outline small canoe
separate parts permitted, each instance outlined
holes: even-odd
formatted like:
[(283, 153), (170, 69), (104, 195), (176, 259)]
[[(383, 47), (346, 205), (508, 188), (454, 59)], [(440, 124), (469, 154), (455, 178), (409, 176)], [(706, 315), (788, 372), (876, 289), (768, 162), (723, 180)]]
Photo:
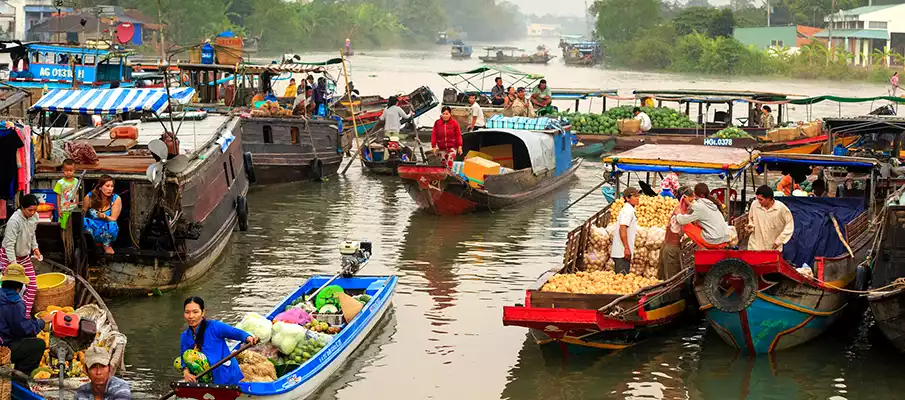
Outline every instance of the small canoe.
[(604, 142), (585, 144), (582, 146), (573, 146), (572, 152), (573, 157), (584, 158), (595, 158), (600, 156), (613, 150), (617, 144), (615, 138)]
[[(272, 382), (243, 382), (236, 385), (215, 385), (178, 382), (171, 385), (176, 392), (176, 397), (184, 399), (280, 399), (305, 399), (317, 391), (350, 357), (374, 329), (390, 307), (392, 297), (397, 281), (396, 276), (355, 276), (347, 278), (338, 278), (329, 284), (341, 286), (345, 293), (350, 295), (365, 294), (372, 296), (359, 313), (334, 336), (331, 342), (311, 357), (308, 361)], [(331, 276), (314, 276), (275, 307), (266, 317), (271, 320), (298, 298), (313, 292), (330, 280)]]

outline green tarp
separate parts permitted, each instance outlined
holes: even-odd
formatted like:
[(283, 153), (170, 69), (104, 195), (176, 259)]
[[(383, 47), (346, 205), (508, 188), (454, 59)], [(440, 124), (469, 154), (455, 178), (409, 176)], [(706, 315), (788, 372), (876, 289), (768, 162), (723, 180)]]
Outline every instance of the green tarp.
[(443, 72), (437, 73), (442, 77), (451, 77), (465, 75), (471, 75), (485, 73), (489, 72), (493, 74), (498, 73), (507, 74), (536, 80), (545, 77), (541, 74), (533, 74), (520, 71), (508, 66), (502, 65), (497, 66), (482, 66), (469, 71), (459, 72)]
[(832, 101), (842, 103), (857, 103), (877, 101), (885, 100), (898, 103), (905, 103), (905, 98), (901, 97), (888, 96), (866, 97), (845, 97), (827, 95), (823, 96), (819, 96), (792, 100), (788, 103), (799, 105), (805, 105), (819, 103), (825, 101)]

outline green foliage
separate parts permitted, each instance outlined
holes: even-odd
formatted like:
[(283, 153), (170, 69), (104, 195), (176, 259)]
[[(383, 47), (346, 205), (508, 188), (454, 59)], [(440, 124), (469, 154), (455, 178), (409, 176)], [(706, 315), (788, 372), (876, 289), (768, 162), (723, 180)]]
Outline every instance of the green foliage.
[(598, 38), (608, 41), (619, 42), (624, 42), (634, 39), (639, 32), (657, 24), (660, 19), (660, 4), (658, 0), (597, 0), (591, 7), (591, 11), (597, 15), (596, 31)]
[(696, 32), (704, 34), (711, 37), (722, 36), (731, 36), (734, 23), (734, 19), (733, 12), (729, 9), (719, 9), (708, 7), (688, 7), (681, 10), (673, 21), (677, 35), (687, 35)]

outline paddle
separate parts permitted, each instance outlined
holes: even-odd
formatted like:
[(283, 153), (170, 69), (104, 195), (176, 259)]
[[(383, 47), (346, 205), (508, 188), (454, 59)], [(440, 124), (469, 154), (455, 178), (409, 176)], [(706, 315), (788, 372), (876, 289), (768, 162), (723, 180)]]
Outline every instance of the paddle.
[(564, 212), (592, 193), (594, 192), (608, 182), (606, 179), (599, 184), (594, 187), (589, 191), (567, 206), (563, 209), (562, 208), (561, 212)]
[[(244, 343), (241, 347), (234, 351), (227, 357), (219, 361), (203, 372), (197, 376), (196, 375), (196, 380), (201, 378), (212, 372), (216, 368), (220, 366), (226, 362), (236, 357), (237, 355), (254, 346), (249, 343)], [(170, 392), (159, 398), (159, 400), (164, 400), (170, 398), (176, 394), (176, 390), (171, 390)]]

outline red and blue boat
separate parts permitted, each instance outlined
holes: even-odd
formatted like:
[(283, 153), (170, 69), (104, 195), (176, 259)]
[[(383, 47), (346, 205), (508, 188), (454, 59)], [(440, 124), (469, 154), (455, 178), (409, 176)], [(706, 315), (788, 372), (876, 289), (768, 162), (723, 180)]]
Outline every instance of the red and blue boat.
[[(725, 342), (748, 354), (762, 354), (795, 347), (818, 337), (842, 316), (852, 298), (844, 289), (867, 288), (867, 266), (861, 265), (876, 231), (870, 222), (875, 200), (872, 191), (854, 190), (846, 193), (849, 197), (822, 198), (812, 197), (776, 197), (792, 211), (795, 227), (794, 235), (781, 251), (747, 251), (747, 213), (736, 219), (735, 224), (740, 236), (739, 250), (700, 250), (694, 253), (695, 293), (701, 309), (712, 327)], [(792, 171), (796, 168), (826, 167), (859, 172), (859, 179), (873, 183), (878, 162), (874, 159), (823, 155), (764, 153), (759, 158), (760, 166), (768, 169)]]

